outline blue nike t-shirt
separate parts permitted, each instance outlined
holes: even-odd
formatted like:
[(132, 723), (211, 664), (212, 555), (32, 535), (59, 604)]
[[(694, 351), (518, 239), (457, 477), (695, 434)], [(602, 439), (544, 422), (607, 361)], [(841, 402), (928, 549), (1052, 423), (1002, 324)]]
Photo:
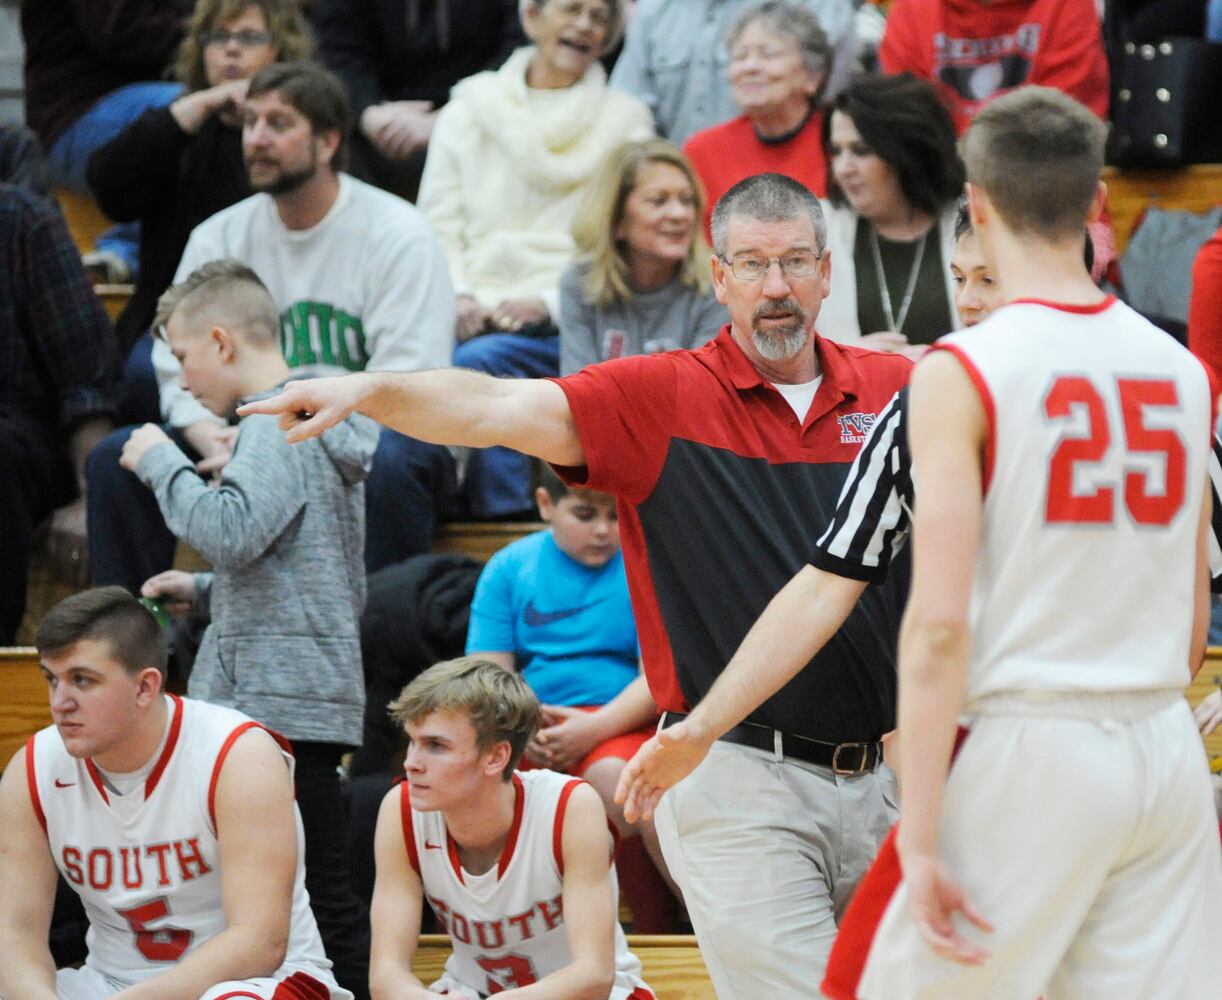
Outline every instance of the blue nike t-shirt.
[(638, 675), (639, 650), (621, 552), (599, 569), (585, 567), (560, 550), (548, 529), (507, 545), (491, 558), (478, 580), (472, 605), (466, 653), (511, 651), (525, 679), (542, 703), (560, 705), (603, 705), (611, 700)]

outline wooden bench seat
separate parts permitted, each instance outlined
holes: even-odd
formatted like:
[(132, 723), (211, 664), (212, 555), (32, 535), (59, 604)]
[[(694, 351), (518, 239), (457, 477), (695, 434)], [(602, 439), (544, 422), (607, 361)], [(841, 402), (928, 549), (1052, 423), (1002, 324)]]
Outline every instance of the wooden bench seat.
[[(628, 935), (628, 945), (642, 962), (644, 980), (653, 990), (658, 1000), (715, 1000), (715, 993), (693, 935)], [(427, 986), (440, 976), (451, 950), (449, 938), (445, 935), (422, 935), (413, 963), (413, 971)]]
[(1181, 210), (1200, 213), (1222, 204), (1222, 164), (1203, 164), (1168, 170), (1119, 170), (1113, 167), (1105, 168), (1103, 178), (1108, 187), (1108, 210), (1112, 218), (1116, 236), (1118, 254), (1122, 253), (1132, 235), (1136, 222), (1148, 206), (1155, 205), (1166, 210)]

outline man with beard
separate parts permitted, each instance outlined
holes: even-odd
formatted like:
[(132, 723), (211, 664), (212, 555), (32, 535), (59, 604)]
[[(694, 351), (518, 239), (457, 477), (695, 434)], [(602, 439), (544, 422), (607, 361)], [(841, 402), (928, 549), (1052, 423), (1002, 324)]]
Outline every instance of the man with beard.
[[(252, 268), (266, 284), (280, 313), (282, 349), (290, 368), (306, 371), (417, 370), (448, 364), (453, 350), (454, 297), (444, 253), (430, 226), (412, 205), (343, 173), (349, 121), (347, 99), (340, 81), (315, 63), (295, 62), (268, 66), (252, 77), (244, 110), (243, 151), (253, 195), (208, 218), (193, 230), (174, 278), (176, 285), (208, 261), (232, 257)], [(150, 494), (135, 477), (119, 468), (118, 458), (131, 427), (110, 436), (91, 456), (89, 468), (92, 577), (96, 584), (121, 584), (135, 593), (143, 581), (172, 565), (174, 543)], [(430, 548), (436, 509), (454, 472), (449, 452), (386, 430), (382, 435), (367, 486), (366, 568), (371, 571)], [(153, 350), (163, 418), (201, 461), (200, 471), (216, 471), (229, 459), (235, 430), (204, 408), (179, 384), (180, 368), (163, 340), (156, 337)]]
[[(559, 380), (506, 380), (458, 370), (406, 374), (364, 374), (289, 384), (281, 394), (242, 411), (278, 414), (290, 440), (304, 440), (356, 410), (425, 440), (474, 446), (505, 445), (549, 461), (570, 484), (616, 494), (625, 562), (650, 692), (670, 726), (705, 695), (770, 597), (804, 564), (833, 511), (847, 471), (876, 415), (908, 378), (908, 359), (843, 345), (819, 336), (814, 326), (831, 277), (823, 219), (816, 197), (790, 178), (765, 173), (740, 182), (723, 197), (712, 215), (714, 289), (732, 319), (715, 340), (698, 349), (612, 360)], [(714, 745), (703, 765), (665, 797), (655, 819), (666, 859), (681, 887), (720, 999), (814, 994), (835, 932), (835, 919), (895, 816), (895, 778), (881, 762), (880, 737), (894, 725), (894, 640), (900, 605), (890, 584), (869, 588), (840, 631), (791, 682)]]

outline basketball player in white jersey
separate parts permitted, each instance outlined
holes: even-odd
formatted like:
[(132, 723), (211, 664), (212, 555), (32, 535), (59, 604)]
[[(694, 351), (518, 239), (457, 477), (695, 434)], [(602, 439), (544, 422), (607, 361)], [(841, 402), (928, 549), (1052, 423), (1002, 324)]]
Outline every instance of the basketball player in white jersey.
[[(1202, 660), (1207, 619), (1207, 477), (1213, 393), (1202, 365), (1165, 335), (1093, 285), (1082, 263), (1082, 224), (1099, 213), (1106, 193), (1100, 182), (1105, 127), (1075, 101), (1047, 88), (1023, 88), (991, 104), (974, 119), (964, 142), (973, 222), (982, 251), (1010, 303), (974, 329), (944, 338), (917, 367), (911, 387), (910, 441), (920, 500), (915, 512), (913, 585), (901, 635), (899, 733), (904, 805), (897, 838), (903, 876), (874, 937), (857, 995), (868, 1000), (1003, 998), (1180, 1000), (1218, 995), (1215, 931), (1222, 916), (1222, 866), (1204, 751), (1182, 691)], [(952, 744), (961, 712), (971, 729), (948, 776)]]
[[(615, 881), (611, 865), (613, 840), (599, 795), (582, 780), (545, 770), (517, 773), (514, 769), (540, 719), (537, 699), (519, 676), (474, 655), (435, 665), (415, 679), (390, 706), (391, 715), (404, 726), (410, 741), (405, 766), (407, 780), (387, 793), (379, 814), (375, 843), (377, 875), (372, 908), (371, 992), (375, 1000), (436, 1000), (440, 997), (482, 998), (494, 993), (510, 1000), (654, 1000), (617, 922)], [(427, 988), (410, 971), (426, 899), (454, 945), (443, 977)]]
[[(42, 619), (36, 639), (55, 724), (39, 732), (15, 756), (0, 782), (0, 995), (7, 1000), (216, 1000), (352, 1000), (333, 980), (304, 889), (301, 828), (293, 800), (291, 761), (268, 732), (239, 712), (163, 693), (166, 645), (158, 620), (121, 587), (83, 591), (58, 604)], [(47, 944), (57, 869), (81, 898), (90, 922), (83, 968), (56, 970)]]

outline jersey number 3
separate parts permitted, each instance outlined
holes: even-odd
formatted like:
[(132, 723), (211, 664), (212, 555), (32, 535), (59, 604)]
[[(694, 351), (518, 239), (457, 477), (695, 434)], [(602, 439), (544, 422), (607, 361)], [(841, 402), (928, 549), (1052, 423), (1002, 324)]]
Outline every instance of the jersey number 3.
[(501, 992), (508, 988), (516, 989), (531, 985), (537, 981), (535, 970), (528, 957), (514, 953), (501, 956), (481, 956), (476, 959), (477, 964), (488, 974), (487, 987), (489, 995)]
[[(1045, 416), (1053, 421), (1069, 417), (1075, 407), (1084, 407), (1088, 418), (1086, 435), (1061, 438), (1051, 458), (1046, 499), (1045, 523), (1112, 524), (1115, 516), (1115, 485), (1098, 485), (1092, 493), (1074, 494), (1074, 469), (1080, 463), (1101, 463), (1113, 440), (1103, 396), (1087, 377), (1066, 375), (1057, 378), (1044, 399)], [(1123, 503), (1135, 522), (1144, 525), (1168, 525), (1184, 504), (1187, 457), (1183, 438), (1173, 429), (1146, 426), (1147, 411), (1157, 408), (1177, 409), (1180, 401), (1173, 380), (1116, 379), (1116, 386), (1121, 408), (1126, 455), (1147, 454), (1165, 457), (1165, 491), (1159, 495), (1148, 492), (1148, 472), (1127, 468), (1123, 476)]]

